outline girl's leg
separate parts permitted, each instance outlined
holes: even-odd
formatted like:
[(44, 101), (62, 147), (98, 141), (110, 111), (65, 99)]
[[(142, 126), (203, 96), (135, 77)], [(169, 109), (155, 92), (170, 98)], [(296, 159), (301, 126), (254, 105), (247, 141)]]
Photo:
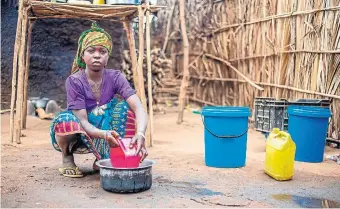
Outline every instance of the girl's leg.
[(76, 140), (80, 140), (80, 135), (78, 134), (74, 134), (70, 135), (62, 136), (55, 135), (55, 138), (61, 150), (62, 154), (62, 156), (63, 174), (70, 175), (75, 175), (79, 176), (83, 175), (81, 171), (79, 170), (75, 164), (72, 149), (73, 145), (78, 141)]

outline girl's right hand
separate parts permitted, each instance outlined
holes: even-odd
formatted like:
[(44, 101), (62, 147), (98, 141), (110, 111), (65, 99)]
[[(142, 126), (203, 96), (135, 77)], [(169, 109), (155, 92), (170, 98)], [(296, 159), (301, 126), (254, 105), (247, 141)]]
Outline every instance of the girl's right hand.
[(118, 133), (116, 131), (112, 130), (107, 130), (109, 131), (105, 131), (105, 135), (104, 139), (106, 140), (110, 147), (119, 147), (119, 143), (118, 141), (120, 137)]

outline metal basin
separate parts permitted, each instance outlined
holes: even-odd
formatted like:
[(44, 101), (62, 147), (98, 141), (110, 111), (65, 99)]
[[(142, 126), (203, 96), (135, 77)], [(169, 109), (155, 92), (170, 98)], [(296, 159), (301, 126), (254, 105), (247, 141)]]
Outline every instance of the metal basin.
[(44, 98), (37, 100), (35, 104), (36, 108), (41, 108), (45, 109), (47, 102), (48, 104), (49, 98), (45, 98), (44, 96)]
[(135, 193), (145, 191), (151, 188), (152, 184), (152, 166), (154, 163), (154, 161), (146, 159), (140, 164), (138, 168), (114, 168), (111, 164), (110, 159), (106, 159), (102, 160), (96, 161), (96, 165), (100, 167), (100, 183), (102, 188), (107, 191), (117, 193)]
[(32, 104), (36, 105), (37, 100), (41, 99), (39, 98), (41, 97), (29, 97), (28, 101), (29, 100), (31, 103), (32, 101)]

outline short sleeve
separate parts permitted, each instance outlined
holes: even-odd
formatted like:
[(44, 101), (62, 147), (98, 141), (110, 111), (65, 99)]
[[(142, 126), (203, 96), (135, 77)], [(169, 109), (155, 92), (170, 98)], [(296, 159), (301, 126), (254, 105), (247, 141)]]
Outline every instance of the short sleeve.
[(124, 75), (120, 72), (119, 71), (117, 79), (115, 84), (116, 92), (117, 93), (121, 96), (122, 96), (124, 100), (128, 99), (131, 96), (137, 93), (136, 92), (133, 88), (132, 88), (127, 80)]
[(80, 81), (77, 80), (71, 77), (68, 77), (65, 84), (66, 91), (67, 97), (67, 109), (69, 110), (73, 110), (86, 109), (85, 97), (83, 91), (81, 87)]

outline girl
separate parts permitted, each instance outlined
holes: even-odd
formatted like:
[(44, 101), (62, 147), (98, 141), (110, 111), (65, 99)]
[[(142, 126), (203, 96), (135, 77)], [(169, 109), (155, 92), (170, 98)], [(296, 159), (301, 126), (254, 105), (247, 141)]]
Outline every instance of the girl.
[[(112, 52), (112, 40), (110, 35), (100, 27), (93, 23), (91, 29), (84, 31), (81, 35), (78, 42), (78, 50), (72, 68), (72, 72), (66, 81), (67, 105), (67, 111), (62, 112), (54, 118), (50, 131), (53, 147), (62, 153), (62, 162), (63, 166), (59, 169), (60, 173), (68, 177), (83, 177), (83, 174), (75, 164), (73, 153), (83, 154), (92, 152), (97, 157), (93, 165), (93, 170), (99, 170), (95, 164), (96, 160), (105, 159), (109, 158), (109, 153), (110, 147), (119, 146), (117, 141), (121, 137), (129, 137), (133, 139), (130, 146), (137, 144), (137, 153), (142, 156), (142, 162), (148, 154), (145, 147), (145, 132), (147, 125), (147, 115), (139, 99), (136, 95), (136, 91), (132, 89), (121, 71), (106, 69), (108, 59)], [(124, 100), (120, 101), (114, 96), (118, 93)]]

